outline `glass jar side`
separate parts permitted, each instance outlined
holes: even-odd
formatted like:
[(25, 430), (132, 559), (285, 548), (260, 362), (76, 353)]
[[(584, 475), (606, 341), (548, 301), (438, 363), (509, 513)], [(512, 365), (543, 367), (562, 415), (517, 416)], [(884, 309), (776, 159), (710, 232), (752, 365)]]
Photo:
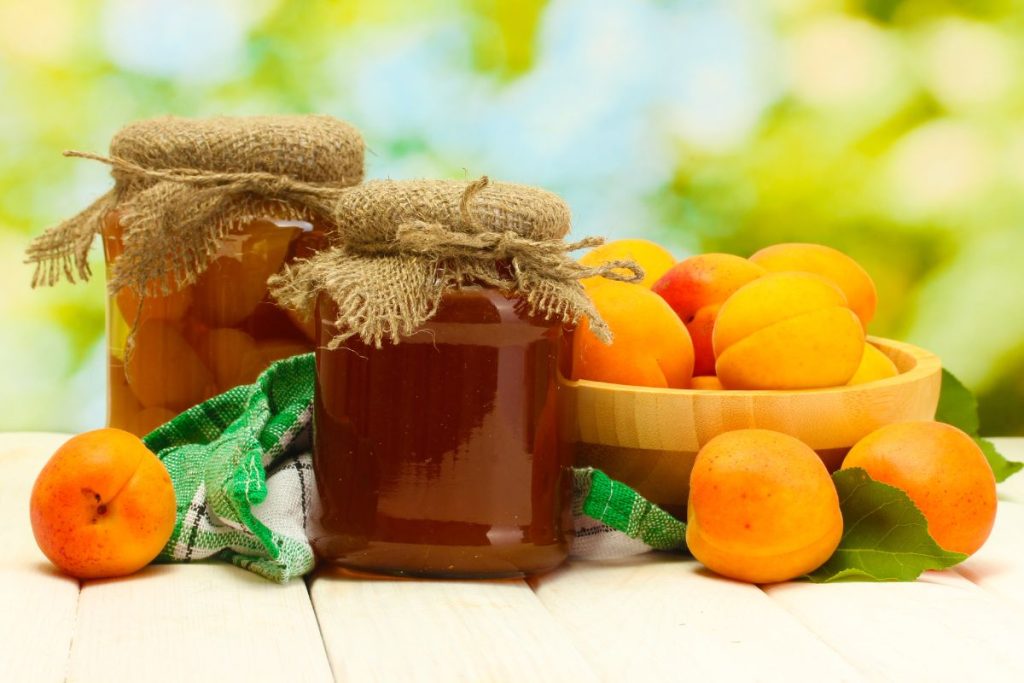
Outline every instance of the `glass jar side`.
[(377, 349), (353, 340), (335, 351), (325, 348), (326, 335), (333, 334), (334, 303), (322, 296), (319, 303), (320, 341), (317, 347), (317, 380), (314, 416), (314, 473), (320, 493), (309, 517), (308, 533), (319, 558), (349, 569), (368, 573), (436, 577), (487, 578), (523, 576), (550, 570), (566, 559), (571, 528), (571, 448), (558, 431), (556, 374), (562, 326), (527, 316), (520, 301), (495, 290), (475, 288), (446, 294), (436, 316), (403, 342)]
[[(107, 297), (108, 364), (108, 426), (120, 428), (142, 436), (180, 412), (234, 386), (249, 383), (274, 360), (313, 350), (314, 326), (269, 299), (265, 280), (292, 259), (310, 255), (325, 245), (324, 231), (313, 223), (265, 219), (248, 222), (225, 236), (206, 270), (195, 283), (166, 292), (160, 283), (151, 283), (143, 300), (127, 288)], [(105, 216), (102, 233), (108, 280), (123, 250), (122, 229), (117, 210)]]

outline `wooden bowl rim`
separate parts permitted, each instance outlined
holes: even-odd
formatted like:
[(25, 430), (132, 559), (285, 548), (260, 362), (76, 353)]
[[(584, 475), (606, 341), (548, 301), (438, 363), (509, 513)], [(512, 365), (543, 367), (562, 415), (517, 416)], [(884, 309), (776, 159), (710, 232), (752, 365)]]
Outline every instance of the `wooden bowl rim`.
[(875, 336), (868, 336), (866, 341), (883, 351), (890, 350), (903, 352), (914, 360), (914, 366), (896, 376), (857, 385), (796, 390), (687, 389), (648, 387), (619, 384), (588, 380), (570, 380), (560, 376), (560, 382), (566, 386), (575, 388), (628, 393), (705, 397), (729, 397), (736, 398), (777, 397), (846, 394), (864, 391), (874, 391), (885, 387), (910, 383), (924, 379), (941, 371), (941, 360), (936, 354), (912, 344)]

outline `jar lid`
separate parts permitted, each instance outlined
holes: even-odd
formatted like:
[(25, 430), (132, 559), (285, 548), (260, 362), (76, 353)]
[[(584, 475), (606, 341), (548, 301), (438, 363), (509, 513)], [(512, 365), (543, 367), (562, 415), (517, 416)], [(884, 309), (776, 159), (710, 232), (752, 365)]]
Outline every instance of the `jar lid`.
[[(128, 124), (115, 134), (110, 143), (110, 155), (149, 169), (196, 169), (205, 171), (239, 173), (263, 172), (315, 183), (335, 182), (346, 186), (358, 183), (363, 177), (364, 142), (357, 129), (344, 121), (325, 115), (275, 115), (242, 117), (185, 118), (170, 116), (138, 121)], [(115, 178), (123, 174), (115, 167)]]
[(107, 213), (117, 208), (123, 230), (123, 249), (107, 287), (113, 292), (127, 286), (142, 294), (153, 281), (171, 289), (194, 281), (204, 271), (226, 233), (255, 218), (271, 216), (284, 219), (329, 218), (340, 190), (362, 180), (364, 148), (361, 136), (351, 124), (322, 114), (193, 119), (168, 117), (140, 121), (127, 125), (112, 138), (109, 158), (83, 152), (68, 152), (64, 154), (101, 161), (111, 166), (116, 186), (75, 216), (46, 231), (29, 245), (27, 261), (37, 265), (32, 285), (56, 283), (62, 277), (87, 279), (91, 273), (86, 255)]
[[(562, 241), (570, 226), (570, 210), (559, 197), (542, 189), (509, 183), (492, 183), (485, 177), (473, 182), (442, 180), (374, 181), (342, 191), (333, 210), (335, 248), (319, 252), (269, 280), (271, 292), (284, 306), (309, 313), (320, 294), (330, 297), (336, 304), (335, 335), (327, 344), (333, 349), (354, 335), (367, 344), (381, 347), (384, 341), (398, 343), (434, 315), (444, 293), (471, 284), (480, 284), (510, 293), (522, 301), (528, 312), (572, 324), (586, 316), (594, 333), (607, 341), (611, 335), (580, 284), (582, 278), (598, 276), (634, 281), (643, 274), (634, 263), (615, 261), (592, 268), (580, 264), (568, 255), (573, 250), (602, 243), (595, 237), (571, 244)], [(615, 267), (633, 270), (629, 277), (615, 273)]]
[(399, 230), (404, 228), (406, 233), (426, 230), (431, 226), (443, 226), (448, 233), (462, 233), (468, 235), (511, 232), (519, 236), (536, 240), (561, 240), (570, 231), (571, 215), (569, 207), (558, 195), (540, 188), (506, 182), (438, 180), (372, 180), (341, 193), (334, 210), (338, 241), (350, 244), (394, 241)]

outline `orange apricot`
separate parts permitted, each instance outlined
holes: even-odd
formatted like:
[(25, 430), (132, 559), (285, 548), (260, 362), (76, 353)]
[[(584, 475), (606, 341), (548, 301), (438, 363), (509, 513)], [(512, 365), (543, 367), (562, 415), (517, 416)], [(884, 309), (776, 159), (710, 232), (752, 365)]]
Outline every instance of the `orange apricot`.
[(866, 343), (861, 361), (853, 377), (848, 381), (847, 385), (856, 385), (897, 376), (899, 372), (894, 362), (881, 351), (870, 343)]
[(846, 295), (849, 307), (854, 311), (865, 326), (870, 322), (874, 315), (877, 304), (877, 292), (873, 281), (868, 273), (852, 258), (840, 251), (824, 245), (804, 243), (785, 243), (767, 247), (750, 256), (751, 261), (772, 272), (795, 271), (814, 273), (834, 281)]
[(67, 574), (81, 578), (95, 578), (121, 576), (133, 573), (153, 560), (168, 541), (175, 525), (176, 505), (172, 482), (164, 466), (140, 439), (122, 430), (106, 428), (84, 433), (70, 439), (56, 451), (43, 468), (35, 482), (30, 498), (30, 519), (36, 542), (50, 561)]
[[(668, 270), (675, 264), (675, 258), (663, 247), (651, 241), (642, 239), (622, 239), (609, 242), (593, 249), (580, 258), (579, 262), (584, 265), (595, 267), (607, 262), (617, 260), (633, 260), (644, 270), (643, 280), (637, 284), (649, 288)], [(603, 278), (587, 278), (584, 283), (590, 285), (599, 284), (607, 280)], [(626, 275), (632, 274), (626, 269), (618, 269), (614, 272)]]
[(970, 436), (955, 427), (940, 422), (915, 421), (885, 425), (857, 442), (843, 461), (842, 468), (862, 468), (874, 479), (904, 490), (927, 519), (929, 533), (939, 545), (948, 550), (970, 555), (977, 551), (987, 539), (993, 527), (997, 506), (996, 485), (993, 473), (982, 451)]
[(686, 538), (691, 554), (710, 569), (724, 576), (753, 583), (769, 583), (787, 580), (814, 570), (825, 562), (838, 546), (843, 530), (843, 522), (837, 493), (827, 471), (815, 451), (793, 437), (769, 430), (744, 429), (724, 433), (710, 440), (698, 453), (691, 473)]
[(590, 330), (589, 321), (584, 320), (573, 334), (572, 351), (572, 378), (650, 387), (683, 388), (689, 386), (693, 365), (693, 347), (686, 328), (664, 300), (645, 288), (626, 283), (609, 281), (599, 286), (587, 288), (599, 313), (611, 329), (614, 339), (610, 344), (603, 343)]
[(215, 379), (196, 352), (187, 342), (177, 327), (161, 320), (149, 320), (141, 324), (136, 333), (129, 351), (126, 366), (126, 375), (128, 383), (143, 408), (160, 406), (171, 409), (183, 410), (204, 400), (215, 392)]
[(675, 265), (653, 285), (652, 290), (664, 298), (688, 327), (695, 350), (695, 374), (702, 375), (714, 374), (715, 358), (712, 342), (712, 333), (720, 305), (740, 287), (766, 274), (764, 269), (739, 256), (721, 253), (711, 253), (690, 257)]
[(831, 282), (816, 275), (796, 272), (785, 272), (766, 275), (743, 286), (727, 299), (718, 312), (712, 338), (716, 359), (716, 373), (725, 387), (748, 389), (798, 389), (845, 385), (857, 370), (864, 348), (864, 330), (858, 318), (847, 308), (844, 294)]

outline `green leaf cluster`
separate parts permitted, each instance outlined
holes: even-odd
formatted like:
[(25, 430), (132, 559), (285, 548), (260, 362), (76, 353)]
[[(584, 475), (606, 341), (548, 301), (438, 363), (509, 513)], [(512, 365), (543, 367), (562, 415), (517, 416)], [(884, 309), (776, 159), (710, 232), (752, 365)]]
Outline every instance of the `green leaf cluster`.
[(999, 453), (991, 442), (979, 436), (979, 427), (978, 404), (974, 395), (948, 370), (943, 369), (940, 398), (935, 417), (936, 420), (956, 427), (971, 436), (981, 449), (992, 468), (996, 481), (1000, 482), (1024, 468), (1024, 463), (1009, 460)]
[(828, 582), (846, 579), (878, 581), (914, 581), (923, 571), (945, 569), (963, 561), (967, 555), (943, 550), (929, 534), (927, 520), (905, 492), (895, 487), (873, 480), (862, 468), (852, 468), (836, 471), (832, 477), (838, 492), (844, 524), (842, 538), (836, 551), (827, 562), (806, 577), (813, 582)]

